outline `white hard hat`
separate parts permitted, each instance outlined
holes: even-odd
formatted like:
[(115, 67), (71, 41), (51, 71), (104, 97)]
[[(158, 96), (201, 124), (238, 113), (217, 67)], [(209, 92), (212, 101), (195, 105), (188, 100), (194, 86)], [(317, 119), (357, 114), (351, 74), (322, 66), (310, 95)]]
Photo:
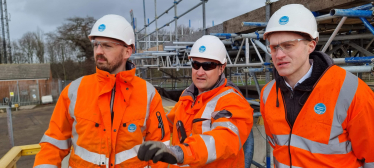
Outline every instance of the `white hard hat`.
[(128, 45), (134, 45), (135, 38), (133, 29), (130, 23), (123, 17), (118, 15), (110, 14), (104, 16), (96, 21), (96, 22), (92, 28), (90, 35), (88, 36), (91, 41), (93, 37), (98, 37), (96, 36), (105, 37), (116, 39), (124, 42)]
[(210, 59), (219, 61), (222, 64), (226, 63), (226, 49), (223, 43), (218, 37), (210, 35), (204, 35), (196, 41), (193, 45), (189, 56), (188, 57), (189, 59), (194, 57)]
[(314, 16), (311, 11), (300, 4), (290, 4), (282, 7), (273, 14), (268, 22), (263, 38), (265, 39), (267, 38), (267, 34), (273, 32), (285, 31), (300, 32), (304, 33), (309, 34), (312, 39), (317, 39), (318, 42), (318, 40), (319, 34), (317, 30), (317, 25), (316, 20)]

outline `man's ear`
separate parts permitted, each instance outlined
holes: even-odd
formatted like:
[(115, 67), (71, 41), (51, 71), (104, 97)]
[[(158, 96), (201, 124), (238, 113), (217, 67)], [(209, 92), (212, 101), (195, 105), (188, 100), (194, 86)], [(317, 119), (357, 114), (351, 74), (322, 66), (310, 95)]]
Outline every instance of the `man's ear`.
[(317, 42), (314, 40), (313, 40), (309, 42), (308, 45), (308, 52), (309, 54), (313, 52), (315, 50)]
[(224, 71), (227, 63), (226, 63), (220, 66), (220, 74), (221, 76)]
[(132, 53), (132, 47), (128, 46), (130, 47), (124, 47), (124, 49), (122, 51), (123, 56), (125, 60), (128, 60)]

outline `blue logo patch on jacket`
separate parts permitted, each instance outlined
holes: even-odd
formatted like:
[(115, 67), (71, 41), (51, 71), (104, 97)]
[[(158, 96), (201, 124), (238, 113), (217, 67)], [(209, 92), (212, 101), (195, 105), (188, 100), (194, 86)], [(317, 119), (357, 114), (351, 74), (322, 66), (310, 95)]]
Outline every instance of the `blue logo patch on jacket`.
[(106, 28), (105, 24), (101, 24), (98, 28), (98, 31), (103, 32)]
[(323, 103), (319, 103), (314, 106), (314, 111), (318, 114), (324, 114), (326, 111), (326, 107)]
[(279, 24), (282, 25), (284, 25), (288, 23), (289, 21), (289, 17), (287, 16), (282, 16), (279, 20)]
[(135, 132), (137, 128), (135, 124), (130, 124), (128, 127), (128, 131), (131, 132)]
[(201, 53), (205, 52), (206, 48), (205, 46), (201, 46), (199, 49), (200, 54)]

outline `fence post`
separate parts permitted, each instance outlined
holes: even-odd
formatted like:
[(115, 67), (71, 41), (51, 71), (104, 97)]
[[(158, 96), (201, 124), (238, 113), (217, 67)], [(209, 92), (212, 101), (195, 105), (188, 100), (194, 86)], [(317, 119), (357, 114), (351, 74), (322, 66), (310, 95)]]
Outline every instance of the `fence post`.
[(17, 79), (17, 90), (18, 102), (18, 106), (20, 106), (20, 95), (19, 86), (19, 82)]
[(14, 147), (13, 129), (12, 125), (12, 121), (11, 106), (11, 102), (10, 100), (9, 105), (6, 109), (7, 113), (7, 117), (8, 129), (8, 134), (11, 147)]
[(39, 90), (37, 90), (38, 98), (38, 104), (42, 104), (40, 102), (41, 97), (40, 99), (40, 91), (39, 80), (35, 80), (37, 81), (37, 87), (38, 85), (37, 89)]

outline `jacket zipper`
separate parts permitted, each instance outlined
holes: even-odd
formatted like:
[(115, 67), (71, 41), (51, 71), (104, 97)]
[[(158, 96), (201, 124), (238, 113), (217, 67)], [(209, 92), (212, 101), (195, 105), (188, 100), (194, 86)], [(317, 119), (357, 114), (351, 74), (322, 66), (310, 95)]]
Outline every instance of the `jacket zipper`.
[[(292, 161), (290, 149), (290, 145), (292, 132), (293, 127), (291, 127), (291, 125), (287, 117), (287, 110), (285, 100), (282, 93), (281, 93), (284, 105), (285, 113), (286, 111), (285, 115), (286, 113), (285, 117), (288, 124), (290, 128), (289, 138), (288, 145), (288, 149), (290, 161), (290, 168), (292, 168)], [(293, 94), (291, 90), (291, 99), (293, 96)]]

